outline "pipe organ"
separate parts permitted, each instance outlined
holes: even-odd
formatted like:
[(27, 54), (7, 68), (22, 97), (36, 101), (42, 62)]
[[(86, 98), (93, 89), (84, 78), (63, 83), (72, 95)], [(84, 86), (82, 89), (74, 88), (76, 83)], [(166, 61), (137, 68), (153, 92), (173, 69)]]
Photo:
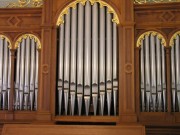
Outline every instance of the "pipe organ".
[(165, 50), (164, 45), (165, 47), (165, 41), (161, 34), (151, 31), (143, 34), (142, 34), (138, 40), (138, 45), (136, 46), (140, 46), (140, 82), (141, 102), (141, 111), (144, 112), (156, 112), (167, 111), (167, 107), (166, 84), (166, 77), (165, 54)]
[(39, 40), (33, 35), (29, 34), (26, 34), (21, 37), (20, 37), (16, 43), (17, 55), (16, 54), (15, 77), (15, 97), (14, 106), (15, 110), (29, 110), (34, 111), (32, 110), (37, 110), (38, 87), (38, 78), (39, 58), (39, 51), (38, 51), (40, 44)]
[(95, 2), (92, 0), (85, 0), (78, 3), (72, 4), (73, 6), (69, 8), (65, 8), (62, 13), (67, 13), (60, 15), (60, 19), (57, 30), (58, 62), (57, 73), (58, 71), (57, 84), (57, 94), (58, 100), (57, 107), (58, 105), (57, 115), (87, 115), (117, 115), (118, 86), (117, 67), (117, 24), (114, 20), (115, 14), (109, 11), (108, 7), (102, 6), (101, 3)]
[(2, 35), (0, 35), (0, 110), (8, 110), (10, 106), (9, 107), (10, 97), (11, 81), (11, 54), (10, 49), (11, 45), (9, 39), (6, 37)]
[(180, 51), (180, 32), (176, 32), (178, 33), (175, 33), (171, 39), (170, 43), (171, 49), (171, 83), (172, 99), (172, 109), (175, 113), (176, 111), (180, 112), (180, 58), (179, 60), (180, 53), (179, 55)]

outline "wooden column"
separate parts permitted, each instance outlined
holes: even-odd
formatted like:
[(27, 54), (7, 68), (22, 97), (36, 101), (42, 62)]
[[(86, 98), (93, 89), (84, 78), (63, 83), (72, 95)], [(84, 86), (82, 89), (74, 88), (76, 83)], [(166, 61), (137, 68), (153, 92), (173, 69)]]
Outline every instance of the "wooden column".
[(39, 78), (40, 78), (38, 98), (38, 108), (37, 115), (36, 119), (40, 121), (51, 121), (51, 99), (50, 101), (51, 95), (50, 93), (51, 89), (51, 76), (50, 72), (51, 66), (51, 50), (52, 46), (51, 39), (52, 29), (51, 25), (52, 13), (52, 7), (53, 1), (51, 0), (45, 0), (44, 2), (42, 18), (42, 40), (41, 57), (39, 71)]
[(119, 67), (120, 69), (120, 75), (119, 77), (121, 78), (120, 85), (120, 113), (121, 121), (124, 122), (136, 122), (137, 120), (137, 118), (135, 110), (135, 98), (134, 79), (134, 51), (135, 47), (134, 40), (134, 5), (132, 0), (121, 0), (121, 22), (122, 26), (120, 29), (121, 40), (120, 41), (120, 53), (121, 63)]
[(15, 51), (17, 50), (11, 49), (10, 48), (11, 56), (11, 82), (10, 97), (10, 107), (9, 111), (13, 111), (14, 99), (14, 89), (15, 91), (14, 86), (14, 78), (15, 74), (14, 69), (15, 64), (14, 66), (15, 62)]
[(166, 72), (167, 78), (166, 76), (167, 80), (167, 112), (169, 112), (170, 114), (171, 110), (171, 94), (172, 96), (171, 91), (171, 66), (170, 68), (171, 63), (170, 58), (171, 60), (171, 46), (170, 48), (169, 46), (165, 48), (166, 62)]

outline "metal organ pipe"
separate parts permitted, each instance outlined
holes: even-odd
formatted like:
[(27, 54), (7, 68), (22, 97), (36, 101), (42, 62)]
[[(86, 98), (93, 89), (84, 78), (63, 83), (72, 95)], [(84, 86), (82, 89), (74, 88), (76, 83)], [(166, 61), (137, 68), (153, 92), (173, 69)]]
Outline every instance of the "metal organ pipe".
[(63, 64), (64, 60), (63, 62), (64, 56), (64, 24), (63, 24), (58, 28), (60, 28), (59, 35), (60, 35), (59, 44), (59, 59), (58, 63), (59, 61), (58, 66), (58, 95), (59, 99), (58, 97), (59, 109), (59, 115), (61, 115), (62, 98), (62, 93), (63, 89), (62, 91), (63, 83)]
[(38, 76), (39, 70), (39, 53), (37, 43), (35, 43), (36, 47), (36, 61), (35, 70), (36, 68), (35, 77), (35, 102), (34, 100), (35, 104), (34, 102), (35, 106), (35, 110), (37, 110), (38, 94), (38, 82), (39, 78), (38, 80), (39, 74)]
[(175, 101), (176, 97), (176, 85), (175, 72), (176, 72), (175, 67), (175, 52), (174, 54), (175, 50), (175, 45), (173, 45), (171, 49), (171, 82), (172, 96), (172, 107), (174, 112), (175, 112), (176, 106), (176, 99)]
[(8, 104), (7, 102), (8, 108), (9, 111), (10, 107), (10, 95), (11, 81), (11, 53), (9, 48), (8, 51), (8, 85), (7, 83), (8, 87), (7, 94), (8, 98), (7, 96), (7, 100)]
[(152, 99), (153, 111), (156, 111), (155, 107), (156, 105), (156, 70), (155, 55), (155, 38), (151, 33), (150, 38), (150, 55), (151, 59), (150, 57), (151, 63), (150, 62), (151, 68), (151, 87)]
[(18, 110), (19, 102), (19, 86), (20, 82), (19, 84), (20, 78), (20, 54), (21, 50), (20, 52), (21, 47), (20, 49), (20, 44), (19, 42), (19, 46), (17, 50), (16, 66), (16, 72), (15, 87), (15, 110)]
[(83, 39), (84, 23), (83, 19), (84, 15), (84, 8), (82, 4), (79, 4), (78, 7), (78, 49), (77, 54), (78, 52), (77, 57), (77, 92), (78, 108), (78, 114), (81, 115), (82, 108), (82, 104), (83, 90), (83, 48), (84, 50)]
[(107, 19), (106, 17), (107, 21), (106, 20), (107, 24), (107, 29), (106, 27), (107, 32), (106, 32), (107, 34), (106, 39), (107, 37), (106, 42), (107, 40), (106, 45), (106, 80), (107, 96), (107, 101), (108, 111), (108, 115), (110, 115), (111, 105), (112, 88), (112, 21), (111, 23), (112, 18), (111, 14), (107, 13)]
[(76, 90), (76, 62), (77, 64), (76, 57), (77, 53), (76, 55), (77, 48), (76, 50), (77, 45), (76, 41), (77, 33), (77, 6), (74, 6), (76, 7), (72, 9), (72, 14), (71, 29), (71, 67), (70, 71), (71, 69), (70, 76), (71, 76), (70, 79), (70, 87), (71, 103), (71, 114), (74, 115), (75, 104)]
[(149, 113), (150, 109), (150, 97), (151, 99), (150, 94), (150, 68), (148, 67), (150, 67), (149, 52), (149, 37), (147, 34), (145, 37), (145, 79), (146, 83), (145, 81), (146, 86), (145, 84), (146, 90), (146, 109)]
[(97, 57), (98, 57), (98, 49), (99, 51), (98, 46), (98, 5), (99, 4), (95, 3), (92, 8), (92, 34), (93, 32), (92, 37), (92, 90), (93, 106), (94, 114), (95, 116), (97, 112), (98, 96), (98, 76), (99, 78), (98, 71), (98, 61), (99, 61)]
[(165, 69), (166, 71), (165, 66), (165, 50), (163, 45), (161, 45), (162, 60), (162, 81), (163, 95), (163, 109), (165, 113), (166, 109), (167, 104), (166, 106), (167, 103), (166, 102), (167, 95), (166, 97), (166, 73)]
[(100, 41), (99, 54), (100, 52), (99, 57), (99, 71), (100, 71), (99, 75), (99, 79), (100, 85), (99, 83), (100, 87), (99, 85), (100, 89), (100, 109), (101, 115), (104, 115), (104, 110), (105, 94), (105, 66), (106, 68), (105, 63), (105, 8), (103, 7), (101, 8), (100, 9), (100, 25), (101, 23), (100, 28)]
[(161, 68), (162, 70), (161, 62), (162, 64), (161, 59), (161, 48), (162, 44), (161, 46), (160, 41), (156, 35), (156, 53), (157, 67), (157, 95), (158, 107), (158, 111), (161, 111), (162, 109), (162, 73), (161, 75), (162, 71)]
[(64, 95), (65, 111), (65, 115), (67, 115), (68, 108), (69, 90), (69, 80), (70, 82), (69, 76), (69, 72), (70, 66), (69, 68), (70, 62), (70, 39), (69, 41), (70, 33), (70, 11), (69, 9), (69, 14), (67, 14), (65, 20), (66, 18), (65, 29), (65, 42), (64, 57)]
[(90, 24), (91, 20), (91, 6), (89, 1), (88, 0), (85, 6), (85, 17), (86, 15), (85, 20), (85, 47), (84, 52), (85, 50), (84, 55), (84, 95), (86, 115), (90, 114), (89, 113), (90, 102), (91, 86), (91, 22)]
[(33, 108), (34, 102), (34, 98), (35, 90), (34, 92), (35, 84), (35, 80), (34, 82), (35, 78), (35, 58), (36, 54), (35, 56), (36, 52), (35, 54), (36, 48), (35, 47), (35, 43), (34, 39), (31, 39), (31, 55), (30, 53), (31, 58), (30, 65), (31, 65), (30, 72), (30, 108), (32, 112)]
[(7, 98), (6, 94), (7, 96), (7, 90), (8, 86), (7, 82), (8, 84), (8, 43), (5, 39), (4, 41), (4, 53), (3, 68), (3, 83), (2, 90), (2, 94), (3, 100), (2, 98), (3, 102), (3, 110), (7, 109), (6, 108), (6, 104)]
[(30, 75), (29, 77), (30, 63), (30, 40), (29, 36), (26, 40), (26, 44), (25, 55), (25, 73), (24, 88), (24, 109), (27, 110), (28, 109), (28, 105), (29, 91), (29, 81)]
[(114, 115), (116, 115), (117, 109), (116, 111), (117, 103), (118, 88), (118, 83), (117, 68), (117, 49), (118, 51), (117, 44), (117, 24), (113, 22), (113, 96), (114, 110)]
[(145, 78), (144, 69), (144, 46), (146, 45), (142, 44), (145, 42), (141, 41), (141, 45), (142, 43), (141, 48), (141, 109), (144, 113), (145, 109), (145, 85), (144, 87), (145, 83), (145, 79), (144, 81)]

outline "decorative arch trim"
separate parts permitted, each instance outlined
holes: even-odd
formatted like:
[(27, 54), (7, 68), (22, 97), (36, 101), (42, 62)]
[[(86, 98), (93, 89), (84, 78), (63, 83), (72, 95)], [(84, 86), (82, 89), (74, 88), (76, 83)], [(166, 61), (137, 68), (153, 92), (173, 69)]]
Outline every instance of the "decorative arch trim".
[(38, 37), (32, 34), (25, 34), (21, 36), (20, 36), (15, 43), (15, 48), (16, 50), (19, 46), (19, 43), (21, 43), (23, 39), (27, 39), (29, 36), (30, 39), (34, 39), (37, 44), (38, 48), (39, 49), (43, 48), (42, 47), (41, 43)]
[(174, 41), (177, 37), (179, 35), (180, 37), (180, 31), (177, 32), (172, 36), (170, 40), (170, 44), (168, 45), (173, 46), (174, 45)]
[[(56, 25), (58, 26), (64, 23), (64, 21), (63, 16), (69, 13), (69, 8), (76, 8), (76, 5), (79, 3), (83, 5), (84, 6), (87, 1), (88, 0), (75, 0), (77, 1), (72, 2), (67, 6), (63, 9), (58, 18)], [(94, 3), (99, 3), (101, 8), (103, 7), (107, 7), (108, 9), (108, 13), (112, 13), (114, 15), (112, 21), (113, 22), (117, 24), (119, 24), (119, 19), (117, 14), (113, 8), (112, 6), (111, 6), (107, 3), (101, 0), (89, 0), (92, 6)]]
[(164, 46), (166, 46), (166, 42), (164, 36), (158, 32), (154, 31), (148, 31), (146, 32), (141, 35), (140, 36), (137, 41), (137, 42), (136, 46), (139, 47), (142, 45), (142, 40), (144, 40), (146, 35), (150, 36), (149, 35), (151, 34), (158, 37), (160, 40), (161, 38), (161, 44)]
[(11, 49), (12, 49), (12, 44), (8, 37), (4, 35), (0, 34), (0, 38), (2, 39), (6, 39), (9, 44), (8, 48)]

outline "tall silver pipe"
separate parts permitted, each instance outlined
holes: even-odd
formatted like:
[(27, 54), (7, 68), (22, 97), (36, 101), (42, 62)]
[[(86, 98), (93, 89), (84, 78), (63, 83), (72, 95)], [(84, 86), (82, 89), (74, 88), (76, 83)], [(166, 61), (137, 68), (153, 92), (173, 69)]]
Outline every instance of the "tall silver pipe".
[(3, 69), (3, 86), (2, 90), (3, 102), (3, 110), (7, 109), (6, 108), (7, 94), (8, 80), (8, 43), (5, 39), (4, 42), (4, 54)]
[(16, 63), (16, 72), (15, 87), (15, 110), (18, 110), (19, 102), (19, 88), (20, 74), (20, 51), (21, 53), (20, 48), (21, 48), (20, 45), (21, 45), (19, 42), (19, 46), (17, 50), (17, 56), (16, 60), (17, 58)]
[(76, 53), (77, 49), (76, 51), (77, 43), (76, 39), (77, 35), (77, 6), (74, 6), (76, 7), (72, 9), (72, 14), (71, 29), (71, 62), (70, 77), (70, 87), (71, 103), (71, 114), (74, 115), (75, 100), (76, 86)]
[(177, 97), (178, 107), (180, 111), (180, 63), (179, 56), (180, 58), (179, 52), (180, 54), (179, 40), (179, 36), (177, 35), (175, 43), (176, 47), (175, 54), (176, 52), (176, 81), (177, 93)]
[(163, 99), (162, 97), (163, 101), (163, 110), (166, 111), (166, 105), (167, 107), (166, 103), (167, 105), (166, 100), (167, 96), (166, 95), (166, 75), (165, 62), (165, 50), (163, 45), (161, 45), (161, 50), (162, 54), (161, 52), (162, 56), (162, 79), (163, 93), (163, 97), (162, 95)]
[(23, 98), (24, 90), (23, 92), (24, 88), (24, 76), (25, 66), (24, 68), (25, 62), (25, 41), (27, 40), (23, 39), (21, 45), (20, 44), (21, 50), (21, 57), (20, 72), (20, 79), (19, 94), (19, 103), (20, 101), (19, 109), (22, 110), (23, 108)]
[(144, 113), (145, 109), (145, 82), (144, 77), (145, 79), (144, 74), (145, 76), (144, 71), (144, 46), (146, 45), (142, 44), (144, 43), (142, 40), (142, 42), (141, 45), (142, 43), (141, 47), (141, 100), (142, 108), (141, 108)]
[(2, 100), (2, 91), (3, 77), (3, 45), (4, 47), (3, 42), (3, 40), (0, 36), (0, 108), (1, 110)]
[(84, 90), (84, 99), (85, 101), (86, 115), (90, 114), (89, 113), (90, 98), (91, 90), (91, 5), (89, 1), (87, 1), (85, 7), (85, 45), (84, 52), (85, 50), (84, 57), (84, 87), (85, 85)]
[(34, 102), (35, 106), (35, 110), (37, 110), (38, 96), (38, 84), (39, 70), (39, 53), (37, 43), (35, 43), (36, 49), (36, 62), (35, 69), (36, 67), (35, 76), (35, 104)]
[(7, 100), (8, 104), (7, 102), (8, 106), (8, 111), (10, 108), (10, 95), (11, 81), (11, 53), (9, 48), (8, 50), (8, 85), (7, 96), (8, 96)]
[(151, 90), (152, 96), (151, 94), (152, 98), (153, 111), (156, 111), (156, 68), (155, 53), (155, 38), (151, 33), (150, 38), (150, 42), (151, 40), (150, 45), (150, 53), (151, 59), (150, 57), (151, 62), (150, 66), (151, 64)]
[(65, 111), (65, 115), (67, 115), (68, 107), (68, 102), (69, 100), (68, 101), (69, 97), (68, 99), (69, 95), (69, 82), (70, 84), (69, 80), (70, 82), (69, 76), (69, 72), (70, 66), (69, 68), (70, 62), (70, 9), (68, 10), (69, 14), (66, 15), (65, 22), (65, 43), (64, 58), (64, 95)]
[(24, 87), (24, 109), (27, 110), (28, 110), (28, 106), (29, 92), (29, 83), (30, 73), (29, 75), (30, 71), (30, 40), (29, 36), (26, 40), (26, 44), (25, 55), (25, 72), (24, 70), (25, 74)]
[(84, 23), (83, 19), (84, 17), (84, 9), (83, 5), (79, 4), (78, 7), (78, 50), (77, 54), (78, 52), (77, 57), (77, 90), (78, 106), (78, 114), (81, 115), (82, 106), (82, 102), (83, 88), (83, 39)]
[(175, 112), (176, 106), (176, 99), (175, 101), (176, 97), (176, 85), (175, 72), (176, 72), (175, 69), (175, 45), (173, 45), (171, 49), (171, 80), (172, 94), (172, 107), (174, 112)]
[(118, 84), (117, 69), (117, 49), (118, 51), (117, 44), (117, 24), (115, 23), (113, 23), (113, 95), (114, 109), (114, 115), (116, 115), (117, 100), (117, 96), (118, 92), (117, 93), (118, 89)]
[(162, 55), (161, 51), (162, 53), (161, 46), (163, 45), (160, 44), (160, 40), (157, 36), (156, 39), (156, 53), (157, 67), (157, 94), (158, 100), (157, 98), (158, 102), (158, 111), (161, 111), (162, 109), (162, 76), (161, 72), (162, 74), (161, 67), (162, 69), (161, 62), (163, 64), (161, 61), (161, 53)]
[(58, 27), (60, 27), (59, 36), (60, 34), (59, 45), (59, 61), (58, 66), (59, 64), (58, 69), (58, 74), (59, 72), (58, 77), (58, 92), (59, 98), (58, 96), (59, 104), (59, 115), (61, 115), (62, 98), (62, 94), (63, 80), (63, 67), (64, 63), (63, 65), (64, 60), (63, 62), (64, 56), (64, 24), (62, 24)]
[(146, 87), (145, 85), (146, 89), (146, 109), (149, 113), (150, 109), (150, 94), (151, 96), (150, 92), (151, 88), (150, 81), (150, 67), (149, 52), (149, 37), (147, 34), (145, 37), (145, 81)]
[(111, 105), (112, 88), (112, 20), (111, 22), (112, 18), (112, 15), (109, 13), (107, 13), (107, 19), (106, 17), (107, 21), (106, 19), (107, 24), (106, 29), (107, 36), (106, 39), (107, 37), (106, 42), (107, 42), (106, 45), (106, 79), (107, 95), (107, 101), (108, 111), (108, 115), (110, 115)]
[(35, 43), (34, 39), (31, 39), (31, 52), (30, 57), (31, 55), (31, 62), (30, 60), (31, 65), (30, 70), (30, 107), (31, 111), (32, 111), (34, 107), (33, 108), (34, 103), (34, 99), (35, 87), (35, 55), (36, 57), (35, 53), (36, 49), (35, 51)]
[(93, 103), (94, 115), (96, 115), (97, 111), (98, 94), (98, 60), (99, 62), (98, 57), (98, 50), (99, 52), (98, 45), (98, 5), (99, 4), (95, 3), (92, 8), (92, 34), (93, 32), (92, 37), (92, 93)]
[(99, 54), (100, 52), (99, 59), (99, 79), (100, 85), (99, 83), (100, 87), (100, 109), (101, 107), (100, 111), (101, 115), (104, 115), (104, 109), (105, 93), (105, 8), (103, 7), (101, 8), (100, 9), (100, 43)]

